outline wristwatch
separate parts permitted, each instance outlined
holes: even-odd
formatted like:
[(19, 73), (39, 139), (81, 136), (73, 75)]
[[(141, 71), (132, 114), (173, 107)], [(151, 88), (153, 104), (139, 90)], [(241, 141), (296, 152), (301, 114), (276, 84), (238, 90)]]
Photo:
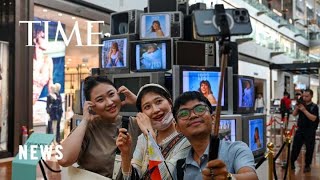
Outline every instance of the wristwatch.
[(236, 180), (230, 172), (227, 174), (227, 180)]

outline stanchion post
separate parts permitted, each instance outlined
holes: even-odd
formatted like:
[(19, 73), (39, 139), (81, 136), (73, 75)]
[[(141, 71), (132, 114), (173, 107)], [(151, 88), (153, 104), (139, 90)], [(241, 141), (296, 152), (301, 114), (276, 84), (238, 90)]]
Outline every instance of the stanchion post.
[(274, 155), (274, 144), (271, 142), (270, 141), (267, 145), (268, 150), (266, 156), (268, 159), (269, 170), (268, 173), (268, 180), (273, 180), (273, 171)]
[(274, 144), (276, 145), (277, 144), (276, 141), (276, 123), (273, 121), (275, 121), (274, 117), (275, 119), (274, 115), (271, 115), (271, 121), (273, 124), (273, 131), (272, 129), (274, 140)]
[[(290, 147), (288, 146), (291, 146), (292, 138), (292, 134), (291, 136), (290, 131), (286, 131), (285, 136), (286, 143), (288, 150), (290, 150)], [(291, 166), (290, 168), (291, 164), (291, 158), (289, 156), (292, 154), (289, 152), (287, 154), (288, 157), (287, 160), (288, 158), (287, 162), (288, 180), (291, 180)]]

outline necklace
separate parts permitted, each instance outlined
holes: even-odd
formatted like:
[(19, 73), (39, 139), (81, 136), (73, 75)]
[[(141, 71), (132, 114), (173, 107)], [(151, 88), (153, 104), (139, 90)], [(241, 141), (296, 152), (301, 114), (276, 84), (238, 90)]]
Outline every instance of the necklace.
[(175, 137), (175, 136), (179, 134), (177, 131), (175, 131), (172, 133), (164, 139), (159, 143), (159, 146), (163, 146), (165, 144), (170, 140)]

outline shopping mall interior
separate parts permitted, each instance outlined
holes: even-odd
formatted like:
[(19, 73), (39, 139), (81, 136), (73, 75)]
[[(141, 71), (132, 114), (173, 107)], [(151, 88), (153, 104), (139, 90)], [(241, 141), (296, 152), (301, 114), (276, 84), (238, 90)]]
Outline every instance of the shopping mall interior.
[[(133, 0), (113, 0), (109, 1), (89, 0), (0, 0), (0, 175), (1, 179), (111, 179), (90, 171), (79, 171), (77, 160), (68, 167), (60, 166), (53, 150), (52, 159), (35, 161), (33, 166), (18, 158), (22, 150), (20, 145), (35, 143), (66, 147), (63, 142), (84, 125), (84, 114), (89, 113), (86, 96), (87, 77), (108, 77), (117, 89), (125, 85), (133, 94), (138, 95), (139, 89), (146, 84), (155, 83), (165, 88), (172, 98), (171, 105), (185, 91), (197, 91), (207, 97), (219, 124), (213, 123), (212, 137), (216, 137), (223, 141), (241, 141), (245, 143), (254, 161), (254, 166), (258, 179), (301, 179), (320, 180), (320, 128), (319, 124), (320, 102), (320, 0)], [(295, 163), (295, 168), (290, 167), (291, 159), (296, 150), (299, 133), (305, 130), (303, 118), (313, 126), (303, 136), (312, 130), (312, 138), (306, 138)], [(136, 117), (140, 110), (134, 105), (123, 105), (117, 113), (123, 117)], [(120, 101), (127, 102), (127, 94), (121, 92)], [(110, 144), (115, 145), (119, 133), (118, 129)], [(33, 135), (42, 136), (42, 141), (34, 140)], [(170, 176), (162, 179), (174, 179), (168, 167)], [(312, 157), (310, 167), (305, 163)], [(194, 108), (192, 114), (197, 115)], [(25, 172), (25, 176), (19, 176)]]

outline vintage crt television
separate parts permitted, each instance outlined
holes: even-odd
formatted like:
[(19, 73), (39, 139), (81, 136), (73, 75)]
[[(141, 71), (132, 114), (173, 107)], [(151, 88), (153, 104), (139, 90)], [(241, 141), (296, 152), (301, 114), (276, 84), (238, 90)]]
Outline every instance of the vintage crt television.
[(141, 41), (137, 41), (131, 42), (131, 70), (135, 72), (140, 72), (161, 71), (167, 71), (171, 69), (172, 63), (172, 52), (171, 50), (173, 42), (171, 38), (170, 40), (161, 40)]
[(238, 141), (242, 141), (242, 122), (241, 115), (237, 114), (233, 114), (235, 115), (221, 115), (220, 121), (219, 132), (219, 136), (220, 140), (225, 139), (223, 140), (229, 141), (233, 141), (231, 142)]
[(139, 28), (140, 14), (144, 11), (138, 10), (127, 10), (129, 11), (117, 12), (111, 13), (110, 21), (111, 35), (122, 35), (135, 34), (139, 34)]
[(130, 69), (129, 54), (129, 46), (130, 36), (116, 36), (112, 37), (102, 38), (101, 43), (103, 46), (99, 49), (100, 51), (100, 65), (101, 69), (102, 69), (109, 73), (129, 73)]
[(215, 64), (215, 55), (216, 57), (215, 48), (215, 44), (213, 43), (202, 42), (196, 41), (175, 41), (175, 48), (174, 46), (175, 54), (174, 65), (180, 65), (201, 66), (214, 66)]
[(169, 12), (147, 13), (142, 13), (140, 17), (140, 39), (167, 39), (172, 38), (179, 39), (183, 37), (183, 16), (182, 12), (176, 11), (172, 11), (174, 12)]
[(255, 158), (256, 159), (260, 159), (264, 154), (266, 150), (266, 115), (263, 115), (259, 113), (259, 114), (242, 115), (242, 130), (243, 138), (242, 138), (245, 143), (247, 143), (253, 154)]
[[(183, 66), (173, 65), (173, 98), (175, 99), (182, 93), (186, 91), (201, 91), (203, 92), (208, 91), (211, 96), (209, 94), (208, 99), (213, 97), (218, 101), (218, 91), (220, 76), (220, 68), (216, 67), (192, 66)], [(227, 111), (233, 106), (229, 107), (229, 102), (232, 101), (232, 96), (231, 99), (229, 95), (233, 93), (228, 91), (232, 89), (232, 79), (230, 83), (230, 77), (232, 72), (232, 68), (228, 68), (225, 74), (226, 75), (224, 85), (222, 96), (222, 104), (221, 102), (223, 113), (232, 113)], [(215, 101), (211, 101), (211, 106), (215, 109), (216, 105)], [(228, 87), (229, 84), (231, 87)]]
[(177, 2), (178, 4), (177, 0), (148, 0), (148, 4), (147, 9), (148, 7), (148, 12), (158, 12), (173, 11), (177, 11)]
[[(122, 86), (122, 85), (125, 86), (131, 91), (135, 94), (137, 94), (140, 88), (144, 85), (150, 83), (155, 83), (164, 86), (165, 82), (165, 73), (163, 72), (145, 72), (143, 73), (115, 74), (111, 74), (107, 77), (115, 84), (116, 88), (118, 88)], [(124, 116), (134, 116), (136, 115), (138, 111), (135, 106), (136, 105), (126, 105), (121, 108), (120, 114)], [(124, 95), (120, 95), (121, 100), (124, 100)]]
[(254, 77), (239, 75), (234, 75), (234, 95), (235, 99), (234, 108), (234, 112), (237, 113), (241, 114), (254, 113), (255, 94), (254, 81)]

